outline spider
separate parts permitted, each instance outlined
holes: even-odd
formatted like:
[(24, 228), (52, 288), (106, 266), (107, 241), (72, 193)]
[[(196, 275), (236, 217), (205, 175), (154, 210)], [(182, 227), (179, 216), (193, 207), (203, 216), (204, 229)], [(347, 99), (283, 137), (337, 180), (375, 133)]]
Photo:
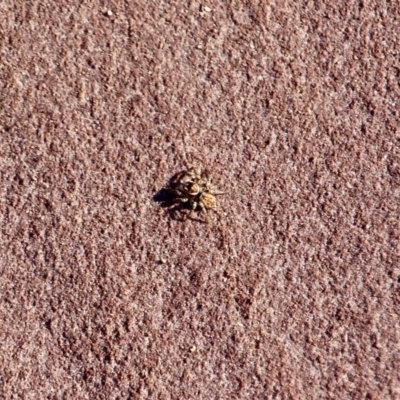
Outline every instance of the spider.
[(215, 196), (224, 194), (224, 192), (212, 188), (210, 173), (207, 169), (201, 173), (193, 168), (189, 169), (181, 172), (174, 176), (171, 181), (168, 190), (172, 197), (172, 200), (174, 204), (178, 203), (190, 209), (190, 212), (187, 218), (191, 218), (196, 211), (201, 211), (206, 219), (208, 209), (215, 209), (217, 206), (217, 202)]

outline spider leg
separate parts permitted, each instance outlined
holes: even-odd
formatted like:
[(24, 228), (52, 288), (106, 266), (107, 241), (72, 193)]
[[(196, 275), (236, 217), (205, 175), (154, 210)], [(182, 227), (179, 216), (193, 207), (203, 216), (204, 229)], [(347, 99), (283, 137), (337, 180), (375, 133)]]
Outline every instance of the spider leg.
[(191, 209), (189, 214), (187, 218), (192, 219), (193, 215), (194, 214), (197, 207), (199, 203), (195, 202), (197, 201), (192, 200), (191, 199), (190, 204)]
[(202, 202), (199, 202), (198, 205), (200, 209), (202, 214), (203, 214), (204, 220), (207, 224), (208, 222), (208, 216), (206, 208)]
[(173, 200), (178, 203), (184, 203), (188, 201), (188, 198), (180, 197), (176, 198)]
[(202, 178), (206, 178), (208, 181), (210, 178), (210, 173), (209, 169), (205, 169), (205, 171), (204, 169), (201, 175)]
[(189, 169), (188, 169), (180, 179), (180, 182), (183, 183), (189, 182), (193, 182), (197, 183), (200, 179), (200, 175), (198, 171), (194, 168), (193, 167)]
[(177, 187), (184, 177), (186, 173), (186, 171), (181, 171), (177, 173), (170, 179), (169, 183), (171, 187)]
[(226, 193), (218, 190), (212, 190), (209, 192), (213, 195), (222, 195)]
[(193, 169), (193, 177), (196, 183), (197, 182), (201, 179), (201, 176), (200, 171), (193, 168), (192, 171)]

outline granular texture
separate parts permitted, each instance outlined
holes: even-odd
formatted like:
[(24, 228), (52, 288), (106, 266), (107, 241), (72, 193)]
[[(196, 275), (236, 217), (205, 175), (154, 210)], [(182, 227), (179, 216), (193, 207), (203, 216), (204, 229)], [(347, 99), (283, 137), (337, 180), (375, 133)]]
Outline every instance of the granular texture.
[[(197, 399), (283, 399), (400, 399), (400, 209), (400, 5), (394, 1), (315, 0), (169, 1), (7, 0), (0, 5), (0, 399)], [(174, 173), (191, 166), (211, 169), (216, 186), (226, 192), (208, 224), (174, 219), (153, 197)]]

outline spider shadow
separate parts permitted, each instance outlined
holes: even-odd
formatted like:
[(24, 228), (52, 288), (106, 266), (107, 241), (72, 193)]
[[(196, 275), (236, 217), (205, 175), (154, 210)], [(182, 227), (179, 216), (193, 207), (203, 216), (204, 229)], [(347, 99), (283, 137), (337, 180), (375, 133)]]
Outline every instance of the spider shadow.
[(153, 201), (159, 203), (162, 208), (174, 209), (175, 208), (182, 208), (176, 206), (180, 205), (175, 201), (175, 197), (172, 190), (177, 187), (179, 179), (185, 171), (180, 171), (172, 176), (168, 181), (166, 186), (154, 194)]

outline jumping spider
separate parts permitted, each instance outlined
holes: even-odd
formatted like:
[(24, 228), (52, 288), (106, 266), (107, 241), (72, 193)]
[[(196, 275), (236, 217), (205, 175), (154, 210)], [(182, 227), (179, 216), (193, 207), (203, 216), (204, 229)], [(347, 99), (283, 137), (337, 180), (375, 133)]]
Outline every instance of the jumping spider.
[(196, 211), (201, 211), (205, 218), (206, 217), (208, 209), (215, 209), (217, 206), (217, 202), (215, 196), (224, 194), (224, 192), (212, 188), (210, 173), (206, 170), (201, 173), (193, 168), (191, 168), (175, 175), (171, 180), (168, 190), (172, 198), (172, 203), (176, 205), (177, 204), (190, 209), (190, 213), (186, 217), (191, 218)]

